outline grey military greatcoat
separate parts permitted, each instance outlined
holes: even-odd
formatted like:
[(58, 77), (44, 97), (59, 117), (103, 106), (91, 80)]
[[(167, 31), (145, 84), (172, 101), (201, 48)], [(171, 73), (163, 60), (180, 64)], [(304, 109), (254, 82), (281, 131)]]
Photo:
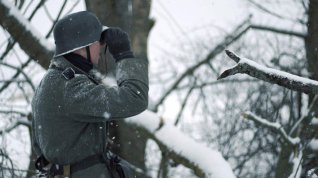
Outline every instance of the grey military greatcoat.
[[(94, 154), (99, 154), (103, 153), (105, 133), (104, 123), (109, 120), (119, 119), (129, 117), (138, 114), (147, 108), (148, 100), (148, 65), (146, 60), (131, 58), (117, 61), (116, 78), (118, 86), (114, 87), (108, 87), (104, 85), (94, 83), (89, 77), (83, 73), (77, 73), (72, 77), (69, 78), (62, 74), (67, 69), (71, 68), (75, 71), (79, 70), (63, 57), (58, 57), (51, 60), (51, 66), (38, 87), (32, 102), (33, 124), (33, 147), (38, 155), (43, 154), (50, 162), (63, 165), (74, 163)], [(96, 165), (75, 173), (72, 177), (98, 177), (107, 177), (107, 170), (105, 165), (97, 164)]]

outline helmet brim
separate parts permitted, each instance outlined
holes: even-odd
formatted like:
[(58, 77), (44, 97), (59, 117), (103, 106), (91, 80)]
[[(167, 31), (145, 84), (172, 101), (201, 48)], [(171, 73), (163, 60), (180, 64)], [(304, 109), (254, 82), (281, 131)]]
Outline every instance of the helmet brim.
[(54, 56), (54, 58), (59, 57), (64, 55), (75, 51), (79, 49), (84, 48), (91, 45), (92, 44), (96, 42), (98, 41), (96, 41), (92, 43), (90, 43), (88, 44), (83, 46), (77, 47), (68, 51), (64, 52), (60, 54), (54, 54), (53, 58)]

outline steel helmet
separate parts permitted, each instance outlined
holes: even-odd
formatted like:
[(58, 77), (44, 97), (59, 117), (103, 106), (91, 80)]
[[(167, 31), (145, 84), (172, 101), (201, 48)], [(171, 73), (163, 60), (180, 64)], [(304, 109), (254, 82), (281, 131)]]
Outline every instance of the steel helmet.
[(103, 26), (102, 25), (97, 17), (93, 13), (86, 11), (83, 11), (75, 13), (66, 16), (61, 19), (55, 24), (53, 32), (54, 33), (54, 37), (56, 48), (55, 52), (54, 57), (62, 56), (63, 55), (84, 47), (88, 46), (93, 43), (100, 40), (101, 33), (109, 27)]

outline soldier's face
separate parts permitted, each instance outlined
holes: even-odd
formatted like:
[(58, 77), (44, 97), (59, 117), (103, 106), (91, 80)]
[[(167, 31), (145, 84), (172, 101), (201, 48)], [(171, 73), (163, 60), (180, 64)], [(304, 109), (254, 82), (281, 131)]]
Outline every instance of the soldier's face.
[(103, 45), (102, 45), (98, 42), (96, 42), (91, 45), (90, 46), (91, 59), (93, 64), (96, 65), (98, 65), (98, 63), (100, 56), (100, 51), (103, 47)]

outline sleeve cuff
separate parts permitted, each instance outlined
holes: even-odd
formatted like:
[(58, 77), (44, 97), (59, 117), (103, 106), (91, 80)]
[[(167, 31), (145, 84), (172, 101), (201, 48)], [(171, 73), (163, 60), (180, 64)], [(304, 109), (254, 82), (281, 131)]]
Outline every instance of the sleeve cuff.
[(116, 62), (117, 62), (123, 59), (128, 58), (134, 58), (134, 55), (132, 51), (127, 51), (119, 53), (115, 55), (112, 56), (115, 58)]

